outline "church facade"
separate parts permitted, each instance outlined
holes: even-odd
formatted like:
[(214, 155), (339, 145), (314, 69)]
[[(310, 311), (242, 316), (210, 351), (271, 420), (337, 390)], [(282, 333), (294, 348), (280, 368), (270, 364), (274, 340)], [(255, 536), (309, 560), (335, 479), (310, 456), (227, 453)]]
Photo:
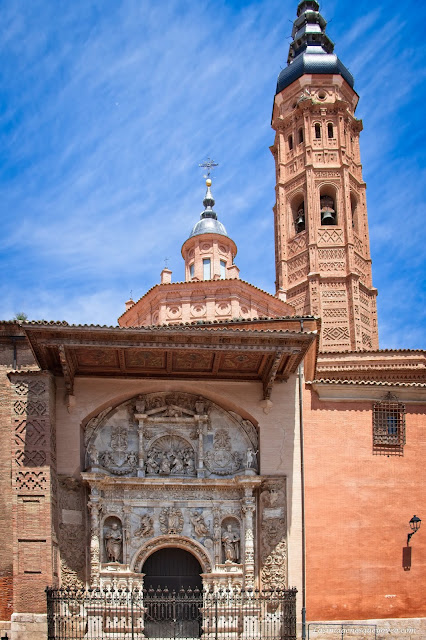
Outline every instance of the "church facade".
[[(426, 354), (422, 351), (379, 350), (375, 289), (372, 282), (366, 202), (359, 143), (362, 124), (354, 115), (358, 99), (352, 76), (335, 53), (316, 0), (299, 2), (287, 64), (278, 78), (272, 118), (275, 139), (271, 148), (276, 169), (275, 235), (276, 291), (274, 296), (242, 280), (235, 262), (237, 247), (216, 214), (211, 179), (207, 178), (203, 212), (182, 246), (186, 280), (174, 284), (170, 269), (162, 269), (161, 281), (136, 302), (129, 299), (116, 327), (37, 322), (0, 324), (2, 379), (0, 449), (1, 486), (0, 631), (13, 640), (46, 638), (46, 586), (79, 589), (185, 588), (229, 591), (297, 588), (298, 636), (329, 638), (369, 624), (379, 637), (404, 638), (426, 636), (424, 593), (426, 587), (425, 536), (421, 526), (425, 479)], [(232, 638), (248, 638), (244, 624), (232, 630)]]

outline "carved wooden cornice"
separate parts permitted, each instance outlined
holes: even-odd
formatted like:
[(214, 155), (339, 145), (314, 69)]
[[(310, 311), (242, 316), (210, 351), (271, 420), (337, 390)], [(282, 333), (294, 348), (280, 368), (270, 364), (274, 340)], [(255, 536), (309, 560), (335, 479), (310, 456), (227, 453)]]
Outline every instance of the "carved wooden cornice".
[(265, 399), (270, 397), (274, 381), (288, 379), (309, 352), (314, 351), (309, 361), (312, 374), (316, 358), (316, 340), (320, 322), (313, 318), (305, 320), (304, 331), (300, 331), (300, 321), (296, 318), (233, 322), (229, 325), (207, 324), (200, 326), (145, 327), (134, 329), (100, 327), (33, 324), (25, 327), (27, 336), (37, 361), (42, 369), (64, 377), (67, 393), (72, 396), (75, 376), (155, 378), (203, 379), (260, 381), (263, 385)]

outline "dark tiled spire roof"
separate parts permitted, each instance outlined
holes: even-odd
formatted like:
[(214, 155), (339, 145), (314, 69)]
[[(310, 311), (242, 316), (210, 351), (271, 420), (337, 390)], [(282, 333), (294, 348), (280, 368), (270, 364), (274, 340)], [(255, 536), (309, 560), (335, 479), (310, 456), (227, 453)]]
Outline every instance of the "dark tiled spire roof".
[(288, 66), (282, 70), (278, 78), (276, 93), (279, 93), (304, 74), (340, 74), (353, 89), (354, 83), (354, 78), (334, 52), (334, 44), (325, 32), (327, 23), (319, 11), (319, 4), (314, 0), (303, 0), (298, 6), (296, 19), (293, 25), (292, 36), (293, 40), (290, 45), (288, 59)]

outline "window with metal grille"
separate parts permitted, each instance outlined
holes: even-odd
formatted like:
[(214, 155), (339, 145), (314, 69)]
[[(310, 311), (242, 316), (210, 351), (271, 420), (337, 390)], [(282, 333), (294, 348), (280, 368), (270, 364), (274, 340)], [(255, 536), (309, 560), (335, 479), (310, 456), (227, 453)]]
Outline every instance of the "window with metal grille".
[(373, 405), (373, 453), (377, 455), (397, 455), (402, 456), (405, 442), (405, 405), (398, 400), (393, 394), (389, 393), (384, 397), (382, 401), (378, 402)]

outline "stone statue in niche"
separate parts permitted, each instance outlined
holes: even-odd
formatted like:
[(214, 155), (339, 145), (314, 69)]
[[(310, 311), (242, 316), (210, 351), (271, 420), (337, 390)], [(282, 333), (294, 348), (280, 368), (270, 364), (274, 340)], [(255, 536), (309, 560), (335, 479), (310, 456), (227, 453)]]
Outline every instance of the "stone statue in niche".
[(225, 561), (226, 562), (238, 563), (240, 556), (240, 539), (239, 534), (233, 531), (232, 524), (228, 524), (226, 528), (222, 533), (222, 538), (221, 538)]
[(193, 515), (189, 518), (192, 524), (194, 529), (195, 535), (200, 538), (208, 536), (210, 532), (206, 524), (203, 516), (201, 512), (195, 511)]
[(163, 534), (177, 534), (181, 533), (183, 528), (184, 522), (183, 516), (181, 510), (173, 507), (170, 507), (163, 509), (159, 516), (160, 527)]
[(120, 562), (121, 558), (122, 550), (122, 542), (123, 538), (121, 529), (118, 522), (114, 522), (108, 527), (107, 527), (104, 533), (104, 538), (107, 561), (110, 562)]
[(139, 529), (136, 530), (134, 534), (137, 537), (145, 537), (152, 536), (154, 532), (153, 519), (147, 514), (143, 514), (145, 515), (141, 516)]

